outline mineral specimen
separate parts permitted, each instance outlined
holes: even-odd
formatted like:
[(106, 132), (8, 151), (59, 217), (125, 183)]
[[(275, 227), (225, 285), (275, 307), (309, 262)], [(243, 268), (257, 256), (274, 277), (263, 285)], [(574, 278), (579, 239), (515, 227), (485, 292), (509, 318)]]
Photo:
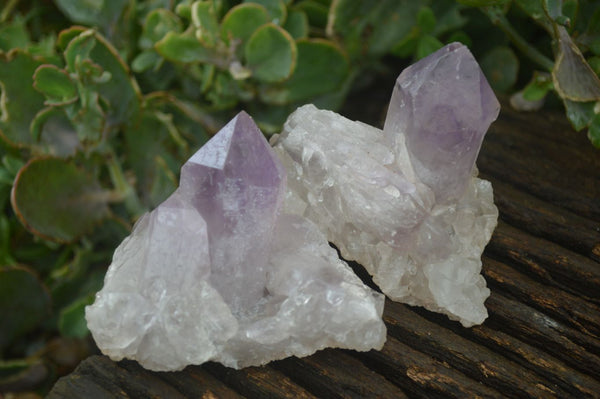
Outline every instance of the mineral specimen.
[(492, 187), (489, 182), (476, 178), (475, 161), (486, 131), (499, 112), (499, 104), (474, 58), (465, 46), (454, 43), (423, 59), (403, 71), (396, 82), (383, 131), (359, 122), (353, 122), (332, 112), (319, 110), (311, 105), (301, 107), (289, 117), (280, 136), (273, 139), (275, 148), (288, 172), (288, 190), (285, 205), (287, 211), (312, 219), (338, 248), (345, 259), (358, 261), (372, 274), (376, 284), (392, 299), (443, 313), (467, 326), (481, 323), (488, 315), (483, 303), (490, 293), (480, 272), (480, 256), (496, 225), (498, 213), (493, 203)]
[(237, 368), (265, 363), (292, 355), (304, 356), (326, 347), (339, 347), (363, 350), (382, 347), (386, 334), (382, 320), (383, 296), (363, 285), (346, 263), (340, 260), (316, 225), (305, 218), (280, 212), (286, 189), (286, 174), (280, 162), (250, 117), (242, 111), (182, 167), (180, 187), (160, 206), (140, 219), (129, 236), (116, 250), (102, 289), (96, 296), (95, 303), (85, 309), (88, 326), (99, 348), (114, 360), (130, 357), (151, 370), (175, 370), (212, 360)]

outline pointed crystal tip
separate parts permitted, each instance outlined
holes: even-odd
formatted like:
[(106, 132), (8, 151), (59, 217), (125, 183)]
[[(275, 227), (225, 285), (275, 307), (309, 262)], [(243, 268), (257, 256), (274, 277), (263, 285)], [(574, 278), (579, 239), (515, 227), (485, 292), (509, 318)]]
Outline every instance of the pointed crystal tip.
[(491, 123), (497, 118), (500, 109), (500, 105), (474, 57), (465, 45), (458, 43), (452, 43), (407, 68), (399, 76), (394, 88), (384, 128), (387, 139), (396, 146), (399, 135), (404, 133), (408, 150), (416, 172), (420, 179), (434, 190), (438, 202), (443, 202), (460, 197), (465, 189), (472, 171), (484, 136)]

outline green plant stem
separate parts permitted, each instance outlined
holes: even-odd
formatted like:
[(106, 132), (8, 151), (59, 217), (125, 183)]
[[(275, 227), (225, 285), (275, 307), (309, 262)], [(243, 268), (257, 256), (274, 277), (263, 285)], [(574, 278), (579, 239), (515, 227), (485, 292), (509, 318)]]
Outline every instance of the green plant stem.
[(554, 66), (554, 62), (529, 44), (514, 28), (502, 13), (497, 10), (490, 7), (484, 7), (482, 10), (494, 25), (498, 26), (507, 36), (512, 43), (526, 56), (540, 66), (550, 72)]
[(146, 210), (140, 201), (132, 185), (127, 180), (119, 163), (114, 154), (111, 154), (108, 159), (108, 166), (109, 174), (115, 190), (112, 195), (116, 197), (120, 194), (124, 200), (124, 204), (128, 211), (135, 218), (143, 214)]
[(1, 14), (0, 15), (0, 23), (2, 23), (6, 21), (14, 8), (15, 8), (19, 1), (20, 0), (9, 0), (9, 1), (4, 7)]

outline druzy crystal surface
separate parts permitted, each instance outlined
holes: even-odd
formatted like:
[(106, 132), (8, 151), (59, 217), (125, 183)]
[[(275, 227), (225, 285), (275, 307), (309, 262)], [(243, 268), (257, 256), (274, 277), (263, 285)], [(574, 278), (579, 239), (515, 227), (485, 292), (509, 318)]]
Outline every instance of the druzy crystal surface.
[(489, 295), (481, 270), (481, 254), (496, 225), (498, 213), (494, 204), (491, 184), (476, 177), (475, 161), (486, 131), (499, 112), (499, 104), (474, 58), (465, 46), (454, 43), (423, 59), (403, 71), (396, 82), (383, 131), (360, 122), (354, 122), (332, 112), (320, 110), (311, 105), (301, 107), (289, 117), (280, 136), (274, 139), (275, 148), (288, 173), (287, 211), (312, 219), (338, 248), (345, 259), (358, 261), (373, 275), (374, 282), (392, 299), (443, 313), (467, 326), (481, 323), (488, 315), (483, 303)]
[(191, 158), (182, 168), (180, 186), (166, 201), (140, 219), (131, 233), (116, 250), (102, 289), (97, 295), (95, 303), (85, 309), (88, 326), (99, 348), (114, 360), (125, 358), (134, 359), (150, 370), (175, 370), (212, 360), (237, 368), (265, 363), (292, 355), (305, 356), (325, 347), (340, 347), (361, 350), (380, 348), (385, 340), (385, 327), (382, 321), (383, 296), (365, 286), (329, 245), (325, 236), (314, 223), (303, 217), (282, 212), (286, 188), (286, 175), (282, 165), (251, 118), (246, 113), (240, 113)]

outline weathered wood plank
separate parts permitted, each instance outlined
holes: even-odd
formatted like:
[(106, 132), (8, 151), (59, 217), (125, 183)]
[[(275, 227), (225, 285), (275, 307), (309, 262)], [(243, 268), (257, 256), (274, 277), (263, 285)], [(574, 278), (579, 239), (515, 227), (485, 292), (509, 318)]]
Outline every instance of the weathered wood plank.
[(600, 339), (600, 306), (585, 300), (555, 287), (544, 285), (508, 266), (490, 258), (484, 257), (483, 268), (483, 274), (491, 287), (497, 288), (509, 294), (520, 302), (531, 306), (564, 324), (596, 339)]
[(496, 259), (503, 260), (511, 264), (518, 265), (520, 271), (533, 276), (539, 281), (552, 285), (577, 295), (597, 301), (600, 300), (600, 264), (593, 260), (568, 250), (561, 246), (547, 240), (529, 235), (521, 230), (500, 222), (494, 233), (485, 253)]
[(311, 399), (315, 398), (310, 392), (298, 385), (285, 375), (269, 366), (259, 367), (250, 367), (239, 370), (229, 368), (217, 363), (210, 363), (202, 366), (217, 378), (246, 397), (260, 399), (264, 398), (283, 399)]
[(518, 398), (547, 398), (559, 396), (566, 397), (566, 393), (545, 379), (486, 347), (472, 342), (456, 334), (450, 330), (431, 322), (409, 310), (407, 306), (386, 300), (386, 308), (384, 314), (384, 319), (392, 336), (412, 347), (448, 364), (469, 377), (497, 390), (506, 396)]
[[(92, 356), (81, 363), (76, 370), (71, 378), (67, 377), (62, 378), (55, 384), (54, 388), (47, 397), (51, 399), (66, 398), (88, 398), (92, 399), (119, 398), (166, 397), (175, 399), (186, 398), (180, 392), (160, 379), (155, 378), (152, 373), (133, 362), (116, 363), (104, 356)], [(129, 365), (128, 369), (120, 366), (124, 364)]]
[(430, 398), (464, 398), (468, 397), (477, 398), (500, 398), (505, 396), (492, 388), (488, 387), (456, 370), (447, 364), (437, 360), (431, 356), (418, 351), (390, 336), (389, 337), (382, 351), (373, 351), (365, 353), (359, 353), (355, 355), (371, 368), (382, 374), (389, 380), (404, 388), (411, 397)]
[(531, 234), (551, 241), (600, 262), (600, 221), (595, 221), (580, 216), (565, 209), (541, 200), (491, 176), (482, 173), (483, 178), (491, 181), (494, 191), (494, 201), (500, 212), (500, 219), (507, 223)]
[(306, 358), (300, 359), (294, 357), (275, 362), (274, 367), (282, 371), (292, 379), (308, 389), (317, 397), (338, 398), (354, 398), (358, 399), (365, 398), (396, 398), (401, 399), (407, 397), (402, 390), (375, 372), (364, 366), (360, 361), (341, 351), (328, 349), (320, 351), (313, 355)]
[[(600, 166), (597, 152), (589, 143), (585, 143), (585, 137), (572, 131), (564, 122), (540, 130), (539, 125), (545, 115), (530, 114), (527, 120), (508, 107), (504, 107), (500, 119), (492, 125), (483, 144), (478, 161), (479, 169), (487, 175), (493, 176), (552, 204), (561, 206), (583, 216), (600, 221), (600, 178), (599, 174)], [(560, 139), (569, 136), (567, 145)]]
[(481, 344), (517, 363), (548, 380), (568, 393), (570, 397), (583, 398), (594, 398), (600, 396), (600, 381), (578, 371), (570, 367), (549, 353), (546, 348), (537, 348), (495, 328), (489, 328), (487, 320), (483, 325), (475, 326), (471, 328), (463, 328), (459, 323), (451, 321), (442, 315), (429, 312), (422, 308), (409, 308), (426, 319), (451, 330), (462, 337)]
[(191, 366), (182, 371), (176, 372), (155, 373), (156, 377), (160, 378), (175, 388), (187, 398), (207, 398), (205, 399), (222, 398), (241, 399), (245, 397), (225, 385), (202, 367), (198, 366)]
[(485, 302), (491, 316), (485, 325), (507, 333), (518, 339), (537, 347), (557, 357), (573, 368), (591, 376), (595, 378), (600, 378), (600, 341), (574, 329), (568, 328), (550, 317), (518, 301), (504, 296), (496, 292), (492, 292), (490, 298)]

